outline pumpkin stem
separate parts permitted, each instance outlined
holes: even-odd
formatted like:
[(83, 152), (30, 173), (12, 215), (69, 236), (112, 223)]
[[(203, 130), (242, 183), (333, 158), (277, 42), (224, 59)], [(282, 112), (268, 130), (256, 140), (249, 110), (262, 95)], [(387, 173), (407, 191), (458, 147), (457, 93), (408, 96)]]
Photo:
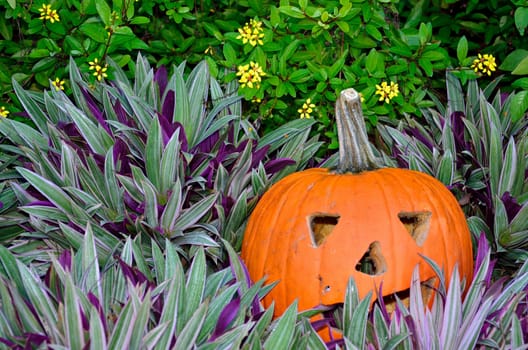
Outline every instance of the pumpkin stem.
[(356, 90), (350, 88), (342, 91), (336, 102), (336, 116), (339, 145), (339, 162), (336, 170), (339, 174), (348, 172), (357, 173), (364, 171), (377, 169), (381, 167), (370, 146), (362, 111), (360, 96)]

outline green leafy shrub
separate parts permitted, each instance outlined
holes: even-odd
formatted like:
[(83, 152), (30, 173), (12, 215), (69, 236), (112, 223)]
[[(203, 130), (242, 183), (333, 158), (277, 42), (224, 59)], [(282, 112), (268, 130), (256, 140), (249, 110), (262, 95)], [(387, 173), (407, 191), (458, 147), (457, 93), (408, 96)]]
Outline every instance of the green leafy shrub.
[[(136, 3), (132, 1), (113, 1), (110, 5), (103, 1), (63, 2), (22, 1), (0, 2), (4, 14), (0, 18), (0, 34), (3, 39), (0, 43), (0, 65), (5, 68), (0, 71), (0, 92), (2, 100), (15, 101), (12, 91), (11, 80), (12, 76), (20, 83), (29, 87), (40, 89), (48, 87), (51, 81), (61, 84), (68, 76), (67, 68), (70, 57), (74, 58), (79, 66), (87, 73), (90, 68), (87, 62), (93, 62), (96, 58), (104, 67), (106, 55), (110, 55), (119, 66), (123, 66), (131, 62), (131, 51), (149, 48), (135, 33), (141, 26), (149, 22), (149, 18), (135, 14)], [(97, 75), (91, 77), (93, 81), (97, 79)]]
[(8, 118), (0, 123), (0, 133), (23, 151), (25, 162), (18, 170), (20, 184), (29, 183), (29, 188), (14, 182), (12, 186), (20, 202), (22, 211), (29, 216), (24, 226), (32, 236), (44, 235), (46, 240), (63, 247), (79, 248), (84, 240), (84, 229), (89, 223), (95, 235), (100, 258), (109, 257), (124, 238), (137, 235), (150, 236), (160, 242), (169, 238), (184, 255), (190, 246), (202, 245), (214, 260), (222, 259), (222, 250), (218, 248), (220, 239), (226, 239), (236, 246), (240, 244), (246, 218), (259, 195), (274, 181), (288, 173), (306, 166), (321, 145), (316, 138), (309, 138), (312, 120), (295, 120), (260, 138), (251, 123), (241, 118), (240, 97), (226, 95), (215, 80), (210, 78), (205, 62), (198, 64), (186, 80), (183, 75), (184, 65), (175, 68), (169, 76), (164, 68), (154, 71), (143, 57), (139, 55), (135, 70), (135, 79), (131, 83), (118, 65), (110, 62), (116, 78), (112, 84), (98, 83), (93, 86), (87, 82), (72, 59), (69, 70), (74, 99), (55, 89), (37, 93), (26, 91), (14, 80), (15, 91), (36, 128)]
[[(337, 139), (334, 132), (333, 109), (336, 94), (344, 88), (353, 87), (363, 94), (365, 110), (371, 124), (375, 125), (379, 117), (395, 119), (403, 113), (419, 114), (419, 107), (429, 106), (432, 102), (426, 100), (426, 90), (434, 86), (435, 79), (430, 79), (436, 70), (444, 70), (449, 59), (446, 51), (432, 37), (432, 27), (429, 23), (410, 22), (401, 27), (393, 19), (397, 15), (393, 7), (381, 2), (353, 1), (283, 1), (277, 6), (271, 5), (264, 16), (246, 19), (246, 25), (238, 27), (238, 31), (225, 33), (222, 48), (213, 52), (214, 61), (232, 71), (227, 73), (226, 80), (238, 79), (242, 86), (240, 90), (247, 100), (250, 114), (262, 121), (264, 132), (298, 116), (312, 103), (312, 115), (320, 121), (319, 130), (330, 139), (329, 148), (337, 148)], [(242, 78), (247, 76), (243, 68), (251, 63), (257, 63), (265, 74), (256, 86), (247, 85)], [(258, 35), (258, 40), (248, 40), (252, 36)]]
[[(332, 115), (336, 92), (352, 86), (363, 93), (366, 113), (372, 126), (381, 118), (397, 118), (404, 113), (420, 114), (420, 107), (431, 106), (425, 91), (441, 86), (436, 73), (452, 64), (443, 42), (434, 37), (434, 27), (429, 20), (421, 20), (417, 9), (403, 23), (394, 4), (376, 1), (282, 1), (278, 4), (270, 1), (233, 3), (229, 1), (209, 2), (151, 0), (138, 3), (114, 1), (110, 2), (57, 3), (48, 8), (39, 3), (19, 2), (5, 4), (4, 31), (0, 33), (5, 39), (0, 48), (5, 57), (0, 60), (10, 69), (1, 78), (3, 100), (8, 103), (12, 113), (21, 110), (11, 89), (11, 74), (23, 86), (41, 89), (48, 86), (50, 81), (58, 88), (70, 92), (67, 68), (68, 58), (72, 57), (83, 72), (90, 73), (91, 82), (105, 78), (114, 79), (114, 73), (108, 64), (107, 56), (121, 67), (132, 65), (131, 58), (139, 49), (157, 66), (169, 66), (187, 61), (190, 68), (204, 59), (209, 63), (213, 76), (223, 83), (241, 79), (236, 74), (239, 69), (253, 62), (259, 64), (265, 74), (259, 89), (247, 85), (240, 90), (247, 100), (245, 111), (261, 125), (261, 135), (297, 117), (310, 107), (312, 116), (319, 120), (318, 131), (330, 140), (328, 148), (337, 148)], [(252, 27), (250, 22), (259, 23), (259, 40), (253, 46), (250, 41), (244, 43), (244, 30)], [(52, 21), (46, 13), (58, 15), (59, 21)], [(45, 11), (42, 20), (39, 9)], [(22, 36), (26, 40), (14, 40)]]
[(457, 197), (465, 210), (470, 228), (476, 239), (481, 232), (485, 233), (495, 253), (499, 254), (501, 264), (508, 265), (526, 260), (528, 244), (528, 189), (527, 185), (528, 167), (528, 120), (525, 115), (518, 116), (516, 98), (516, 94), (504, 94), (499, 90), (494, 94), (499, 81), (497, 80), (481, 89), (475, 80), (469, 81), (465, 95), (458, 79), (448, 73), (447, 78), (447, 89), (448, 103), (446, 107), (439, 100), (435, 109), (426, 110), (422, 119), (407, 118), (399, 124), (397, 128), (380, 125), (379, 130), (388, 148), (396, 158), (399, 165), (431, 174), (450, 187)]

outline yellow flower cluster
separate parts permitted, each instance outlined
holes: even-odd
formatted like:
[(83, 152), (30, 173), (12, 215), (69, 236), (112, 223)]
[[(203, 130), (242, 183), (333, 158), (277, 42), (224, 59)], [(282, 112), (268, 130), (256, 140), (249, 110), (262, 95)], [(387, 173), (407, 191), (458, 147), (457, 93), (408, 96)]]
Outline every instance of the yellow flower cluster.
[(315, 108), (315, 104), (312, 103), (310, 98), (309, 97), (303, 105), (302, 108), (298, 109), (298, 113), (300, 114), (300, 118), (303, 119), (305, 118), (308, 119), (311, 117), (311, 113), (313, 112), (313, 108)]
[(258, 89), (260, 88), (260, 84), (262, 80), (262, 77), (266, 75), (262, 68), (258, 63), (251, 61), (249, 64), (238, 66), (238, 71), (235, 75), (240, 76), (239, 81), (242, 87), (246, 87)]
[(7, 117), (9, 114), (10, 113), (9, 110), (7, 110), (5, 106), (1, 106), (0, 109), (0, 117)]
[(57, 77), (53, 82), (52, 80), (52, 85), (54, 86), (57, 91), (63, 90), (65, 89), (64, 87), (65, 81)]
[(97, 58), (96, 57), (93, 61), (89, 62), (89, 70), (94, 70), (94, 71), (93, 75), (96, 76), (98, 81), (101, 81), (102, 79), (107, 77), (107, 73), (106, 72), (108, 68), (108, 64), (103, 65), (102, 67)]
[(389, 85), (387, 82), (383, 81), (380, 85), (376, 84), (376, 90), (375, 94), (380, 95), (379, 101), (384, 101), (389, 104), (391, 100), (395, 97), (399, 95), (399, 88), (398, 84), (391, 81)]
[(52, 23), (60, 21), (60, 18), (56, 10), (52, 9), (50, 4), (43, 4), (41, 8), (39, 9), (40, 15), (40, 19), (44, 21), (48, 20)]
[(473, 61), (471, 68), (473, 68), (475, 72), (479, 72), (479, 71), (490, 76), (492, 71), (495, 71), (497, 66), (496, 61), (494, 56), (490, 54), (486, 54), (482, 55), (479, 53), (477, 58)]
[(244, 27), (238, 29), (240, 35), (237, 36), (237, 39), (241, 39), (244, 44), (248, 43), (253, 46), (259, 45), (263, 45), (262, 39), (264, 35), (262, 27), (262, 22), (251, 19), (249, 23), (245, 23)]

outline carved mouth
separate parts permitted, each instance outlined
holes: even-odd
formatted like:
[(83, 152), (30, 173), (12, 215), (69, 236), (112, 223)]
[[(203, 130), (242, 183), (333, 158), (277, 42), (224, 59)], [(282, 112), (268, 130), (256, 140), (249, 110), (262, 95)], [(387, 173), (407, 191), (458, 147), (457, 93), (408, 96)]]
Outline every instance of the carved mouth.
[[(391, 313), (396, 309), (397, 305), (397, 298), (407, 307), (409, 306), (410, 296), (410, 289), (406, 289), (383, 297), (383, 302), (388, 312)], [(432, 300), (435, 290), (435, 286), (437, 279), (434, 277), (422, 282), (421, 283), (421, 294), (424, 305), (428, 305)]]

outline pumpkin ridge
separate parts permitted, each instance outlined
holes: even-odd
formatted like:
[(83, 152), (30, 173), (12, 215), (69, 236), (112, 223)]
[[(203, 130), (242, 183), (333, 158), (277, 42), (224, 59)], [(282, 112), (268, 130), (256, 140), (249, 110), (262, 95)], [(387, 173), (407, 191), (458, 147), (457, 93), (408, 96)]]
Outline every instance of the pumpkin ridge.
[[(294, 178), (284, 178), (275, 184), (276, 187), (272, 190), (267, 191), (258, 202), (266, 203), (264, 207), (255, 208), (252, 216), (256, 216), (249, 219), (247, 230), (260, 230), (258, 226), (262, 226), (262, 218), (266, 218), (265, 222), (275, 222), (281, 216), (282, 210), (289, 197), (283, 195), (282, 187), (284, 187), (289, 183), (296, 181)], [(259, 252), (260, 259), (256, 259), (252, 256), (252, 261), (258, 261), (259, 265), (246, 264), (251, 271), (256, 271), (264, 277), (268, 278), (264, 272), (265, 272), (266, 261), (269, 253), (269, 250), (275, 248), (272, 241), (275, 237), (269, 237), (269, 244), (259, 244), (255, 241), (260, 237), (253, 235), (249, 237), (246, 245), (243, 245), (242, 252), (243, 253)], [(264, 246), (266, 250), (262, 251), (262, 248), (256, 249), (258, 245)], [(273, 213), (273, 218), (268, 218), (267, 216), (269, 212)], [(243, 260), (248, 260), (249, 256), (242, 255)], [(273, 208), (279, 208), (279, 210), (268, 210)], [(291, 186), (286, 186), (286, 193), (289, 188)], [(267, 283), (272, 283), (273, 281), (266, 280)], [(255, 224), (257, 223), (261, 223), (261, 225)]]

